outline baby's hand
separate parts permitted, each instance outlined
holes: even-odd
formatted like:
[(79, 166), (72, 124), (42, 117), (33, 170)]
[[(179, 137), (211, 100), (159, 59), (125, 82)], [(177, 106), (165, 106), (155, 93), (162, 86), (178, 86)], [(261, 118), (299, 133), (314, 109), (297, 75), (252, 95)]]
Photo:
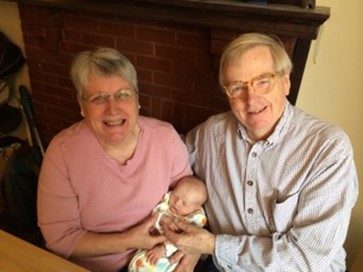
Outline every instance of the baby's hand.
[(173, 232), (180, 233), (181, 231), (181, 230), (174, 222), (173, 220), (171, 224), (169, 224), (169, 229), (173, 231)]
[(172, 221), (173, 223), (173, 221), (172, 217), (171, 217), (167, 215), (163, 214), (160, 219), (160, 225), (169, 225)]
[(161, 219), (160, 222), (162, 226), (168, 226), (169, 229), (175, 232), (179, 232), (180, 230), (180, 229), (175, 223), (174, 219), (172, 217), (164, 215)]
[(155, 265), (161, 257), (165, 256), (165, 248), (163, 244), (160, 244), (151, 249), (147, 251), (146, 255), (146, 259), (150, 264)]

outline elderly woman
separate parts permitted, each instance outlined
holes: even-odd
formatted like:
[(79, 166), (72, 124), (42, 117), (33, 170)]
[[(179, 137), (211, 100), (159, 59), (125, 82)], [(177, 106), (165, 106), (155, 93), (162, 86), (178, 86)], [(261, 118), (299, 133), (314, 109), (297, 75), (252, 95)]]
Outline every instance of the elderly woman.
[(77, 92), (78, 102), (84, 119), (60, 132), (51, 142), (46, 152), (40, 174), (38, 190), (38, 220), (48, 248), (59, 255), (69, 259), (78, 264), (93, 271), (119, 271), (128, 264), (134, 253), (134, 249), (143, 248), (148, 249), (165, 240), (164, 236), (151, 236), (148, 231), (157, 218), (149, 217), (153, 208), (167, 191), (182, 177), (192, 174), (185, 146), (174, 128), (169, 124), (155, 119), (139, 116), (139, 101), (136, 70), (130, 61), (116, 50), (105, 48), (80, 53), (73, 62), (71, 70), (71, 77)]

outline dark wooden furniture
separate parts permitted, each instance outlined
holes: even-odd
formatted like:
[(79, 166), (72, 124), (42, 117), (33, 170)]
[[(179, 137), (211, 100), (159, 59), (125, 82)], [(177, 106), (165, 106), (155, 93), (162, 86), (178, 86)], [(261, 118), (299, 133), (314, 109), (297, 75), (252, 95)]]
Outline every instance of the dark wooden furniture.
[(16, 2), (38, 5), (80, 10), (101, 14), (106, 14), (132, 18), (149, 19), (162, 22), (178, 23), (188, 25), (202, 26), (214, 29), (231, 29), (243, 32), (260, 32), (273, 33), (279, 36), (296, 38), (291, 54), (294, 65), (294, 71), (292, 75), (292, 88), (289, 97), (290, 102), (295, 104), (312, 40), (316, 39), (320, 26), (330, 17), (330, 9), (326, 7), (305, 8), (300, 5), (315, 6), (315, 0), (279, 0), (262, 2), (230, 0), (127, 0), (120, 1), (116, 0), (48, 0), (19, 0)]

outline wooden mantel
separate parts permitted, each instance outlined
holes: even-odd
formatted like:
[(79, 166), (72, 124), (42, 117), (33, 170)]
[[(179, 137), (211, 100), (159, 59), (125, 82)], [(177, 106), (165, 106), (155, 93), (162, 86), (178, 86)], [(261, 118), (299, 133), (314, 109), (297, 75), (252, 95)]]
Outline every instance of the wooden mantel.
[(243, 31), (271, 32), (280, 35), (303, 38), (301, 39), (316, 39), (319, 27), (329, 18), (330, 13), (330, 9), (326, 7), (315, 7), (314, 9), (302, 8), (297, 6), (276, 4), (264, 4), (248, 3), (236, 0), (124, 0), (122, 1), (116, 0), (19, 0), (15, 2), (46, 6), (67, 8), (106, 14), (119, 15), (126, 17), (148, 19), (167, 22), (178, 23), (215, 28), (223, 28), (236, 29)]
[[(326, 7), (305, 8), (290, 4), (269, 4), (248, 0), (12, 0), (19, 4), (27, 60), (29, 67), (31, 85), (41, 132), (45, 137), (47, 142), (57, 132), (80, 118), (78, 106), (71, 98), (73, 94), (73, 87), (68, 80), (70, 60), (76, 53), (91, 46), (113, 46), (131, 58), (142, 76), (140, 82), (143, 91), (140, 97), (142, 105), (141, 113), (171, 122), (183, 134), (210, 115), (228, 109), (227, 102), (218, 85), (217, 63), (224, 46), (239, 33), (250, 32), (261, 32), (275, 34), (281, 38), (292, 59), (294, 67), (291, 77), (291, 89), (288, 98), (292, 105), (296, 103), (301, 82), (311, 43), (317, 37), (320, 26), (330, 17), (330, 9)], [(292, 0), (267, 1), (266, 2), (292, 3)], [(141, 41), (138, 35), (139, 31), (142, 35)], [(155, 40), (160, 36), (161, 40)]]
[(293, 37), (297, 39), (291, 56), (294, 64), (294, 72), (291, 77), (292, 85), (291, 92), (288, 98), (294, 105), (296, 102), (308, 54), (312, 40), (316, 39), (320, 26), (330, 17), (330, 9), (327, 7), (303, 8), (298, 6), (277, 4), (266, 4), (246, 2), (234, 0), (121, 0), (19, 0), (15, 2), (44, 6), (56, 7), (95, 13), (120, 16), (124, 17), (145, 19), (163, 22), (184, 24), (212, 28), (237, 30), (241, 32), (258, 32), (273, 33), (279, 36), (289, 37)]

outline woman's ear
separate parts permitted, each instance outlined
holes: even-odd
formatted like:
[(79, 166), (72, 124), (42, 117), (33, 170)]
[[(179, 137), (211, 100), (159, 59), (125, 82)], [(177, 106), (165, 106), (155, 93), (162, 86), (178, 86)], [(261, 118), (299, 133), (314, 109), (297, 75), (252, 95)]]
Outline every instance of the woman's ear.
[(82, 117), (85, 117), (84, 110), (82, 102), (78, 101), (80, 108), (80, 113)]

